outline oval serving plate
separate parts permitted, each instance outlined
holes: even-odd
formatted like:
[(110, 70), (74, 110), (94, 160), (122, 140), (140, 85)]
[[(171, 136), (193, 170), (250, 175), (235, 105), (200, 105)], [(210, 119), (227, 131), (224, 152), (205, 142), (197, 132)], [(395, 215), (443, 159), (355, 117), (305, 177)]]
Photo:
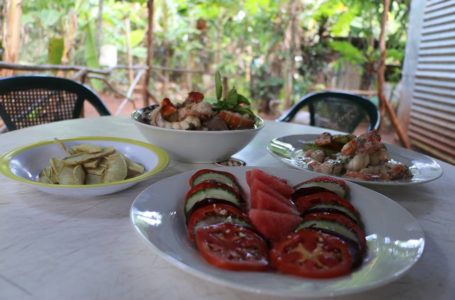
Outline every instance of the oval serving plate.
[[(132, 205), (130, 215), (133, 226), (146, 243), (154, 249), (156, 253), (175, 266), (202, 279), (233, 288), (258, 294), (277, 296), (293, 296), (303, 298), (311, 298), (350, 294), (367, 290), (380, 286), (397, 279), (412, 267), (419, 259), (423, 253), (425, 241), (423, 232), (416, 219), (396, 202), (376, 192), (348, 181), (351, 192), (350, 201), (357, 207), (363, 218), (366, 229), (368, 245), (368, 252), (360, 268), (349, 275), (330, 280), (314, 280), (289, 276), (272, 272), (240, 272), (223, 270), (212, 266), (205, 262), (192, 243), (188, 241), (183, 211), (183, 196), (188, 189), (188, 179), (196, 170), (192, 170), (160, 181), (147, 188), (137, 197)], [(261, 168), (266, 171), (286, 179), (293, 185), (316, 176), (313, 174), (286, 168)], [(220, 168), (235, 175), (245, 191), (248, 191), (244, 174), (249, 167), (240, 167), (230, 168)]]
[[(404, 180), (382, 181), (383, 180), (369, 181), (346, 177), (332, 176), (353, 182), (369, 185), (394, 186), (402, 186), (425, 183), (435, 180), (440, 177), (443, 173), (441, 166), (433, 159), (425, 155), (394, 145), (385, 143), (391, 159), (403, 163), (408, 166), (413, 175), (412, 178)], [(301, 146), (307, 143), (313, 143), (318, 135), (314, 134), (304, 134), (302, 135), (293, 135), (285, 136), (271, 140), (267, 147), (268, 152), (285, 164), (295, 168), (321, 175), (322, 174), (309, 169), (305, 163), (301, 159), (304, 154)]]
[(128, 188), (140, 182), (149, 178), (164, 169), (167, 165), (169, 161), (168, 154), (162, 149), (153, 145), (139, 141), (130, 139), (113, 137), (76, 137), (78, 138), (60, 139), (66, 146), (70, 146), (83, 143), (107, 147), (110, 145), (130, 159), (145, 166), (145, 173), (135, 177), (120, 181), (100, 184), (80, 185), (70, 185), (48, 184), (37, 181), (39, 173), (43, 168), (49, 165), (49, 159), (52, 157), (58, 157), (62, 158), (66, 155), (60, 145), (54, 140), (45, 141), (17, 148), (0, 156), (0, 173), (11, 179), (30, 186), (47, 193), (64, 196), (68, 196), (83, 197), (104, 195), (114, 193)]

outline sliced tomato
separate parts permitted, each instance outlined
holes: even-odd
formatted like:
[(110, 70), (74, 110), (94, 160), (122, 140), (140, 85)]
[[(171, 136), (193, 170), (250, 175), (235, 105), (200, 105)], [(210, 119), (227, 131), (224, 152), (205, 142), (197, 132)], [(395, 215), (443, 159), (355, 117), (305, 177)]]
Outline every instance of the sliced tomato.
[(191, 214), (188, 219), (187, 224), (187, 230), (188, 236), (190, 240), (194, 240), (195, 230), (196, 226), (205, 221), (209, 222), (225, 223), (223, 222), (242, 223), (249, 224), (248, 216), (244, 213), (238, 208), (232, 205), (221, 203), (212, 203), (196, 209)]
[(361, 254), (365, 253), (367, 245), (366, 242), (365, 233), (363, 229), (357, 224), (349, 218), (339, 213), (335, 213), (331, 212), (331, 213), (324, 212), (322, 213), (312, 213), (308, 214), (303, 217), (303, 221), (308, 221), (313, 220), (335, 222), (340, 224), (352, 231), (357, 237), (360, 249)]
[(219, 182), (205, 181), (194, 186), (186, 193), (185, 198), (185, 214), (188, 218), (192, 210), (205, 205), (211, 202), (224, 201), (227, 203), (231, 203), (243, 210), (245, 203), (242, 197), (239, 192), (235, 190), (231, 187), (225, 184)]
[(219, 268), (237, 271), (264, 271), (269, 269), (268, 248), (264, 239), (252, 230), (246, 227), (237, 225), (230, 223), (223, 223), (196, 228), (196, 245), (202, 256), (207, 262)]
[(344, 241), (334, 236), (316, 231), (308, 230), (301, 230), (288, 236), (273, 247), (270, 253), (272, 262), (277, 269), (282, 273), (311, 278), (329, 278), (341, 276), (349, 273), (352, 269), (352, 258), (347, 245)]
[(345, 207), (344, 213), (354, 221), (360, 225), (360, 215), (355, 207), (348, 201), (334, 193), (326, 191), (327, 192), (319, 192), (303, 196), (297, 197), (294, 201), (298, 210), (302, 214), (309, 212), (313, 208), (318, 205), (328, 204), (328, 205), (332, 204), (343, 207), (339, 210), (342, 211)]
[(240, 187), (235, 176), (231, 173), (219, 170), (207, 169), (202, 169), (197, 171), (190, 177), (189, 182), (189, 186), (194, 186), (202, 182), (207, 181), (215, 181), (226, 184), (238, 191), (240, 191)]

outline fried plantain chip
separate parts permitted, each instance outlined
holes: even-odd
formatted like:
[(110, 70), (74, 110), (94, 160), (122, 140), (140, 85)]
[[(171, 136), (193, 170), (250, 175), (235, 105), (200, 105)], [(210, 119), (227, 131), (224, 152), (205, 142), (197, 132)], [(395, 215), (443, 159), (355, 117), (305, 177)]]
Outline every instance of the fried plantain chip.
[(135, 162), (128, 158), (129, 157), (124, 156), (125, 159), (127, 164), (127, 178), (132, 178), (137, 176), (140, 175), (145, 172), (145, 170), (144, 166), (140, 164)]
[(112, 182), (117, 181), (123, 180), (126, 178), (128, 170), (126, 161), (124, 157), (121, 153), (117, 152), (111, 155), (109, 155), (106, 159), (107, 163), (107, 167), (104, 173), (103, 180), (104, 183)]
[(72, 153), (90, 153), (90, 154), (102, 152), (104, 149), (104, 147), (91, 144), (78, 144), (80, 145), (75, 145), (70, 148)]
[(83, 144), (75, 145), (69, 148), (60, 140), (54, 139), (68, 155), (62, 159), (54, 157), (49, 160), (49, 166), (42, 169), (38, 176), (38, 181), (43, 183), (73, 185), (106, 183), (111, 182), (118, 181), (137, 176), (145, 172), (144, 166), (131, 160), (116, 150), (112, 147), (105, 147), (89, 144)]
[(82, 153), (84, 152), (74, 154), (64, 158), (63, 161), (64, 164), (69, 166), (73, 165), (82, 164), (101, 157), (104, 157), (113, 153), (116, 151), (113, 147), (105, 147), (101, 152), (95, 153)]

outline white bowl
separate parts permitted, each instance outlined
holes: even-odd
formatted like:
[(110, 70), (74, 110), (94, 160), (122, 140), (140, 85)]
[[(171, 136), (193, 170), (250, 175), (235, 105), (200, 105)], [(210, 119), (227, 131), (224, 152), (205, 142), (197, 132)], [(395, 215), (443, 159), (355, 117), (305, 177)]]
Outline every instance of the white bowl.
[(49, 165), (49, 159), (53, 157), (58, 157), (62, 158), (66, 155), (60, 146), (53, 140), (45, 141), (22, 147), (15, 149), (0, 156), (0, 173), (13, 180), (26, 184), (44, 192), (62, 196), (85, 197), (105, 195), (121, 191), (149, 178), (165, 168), (169, 162), (169, 158), (166, 152), (158, 147), (142, 142), (129, 139), (110, 137), (76, 137), (78, 138), (64, 139), (60, 140), (67, 146), (84, 143), (85, 144), (92, 144), (106, 147), (111, 146), (130, 159), (145, 166), (145, 173), (133, 178), (115, 182), (99, 184), (81, 185), (70, 185), (48, 184), (37, 181), (41, 170)]
[(133, 112), (131, 116), (134, 123), (143, 135), (149, 142), (165, 149), (173, 159), (184, 162), (195, 163), (211, 163), (225, 161), (245, 147), (256, 135), (264, 126), (264, 121), (258, 117), (256, 123), (255, 128), (238, 130), (207, 131), (195, 130), (181, 130), (162, 128), (142, 122), (144, 111), (150, 111), (157, 107), (157, 105), (153, 105)]

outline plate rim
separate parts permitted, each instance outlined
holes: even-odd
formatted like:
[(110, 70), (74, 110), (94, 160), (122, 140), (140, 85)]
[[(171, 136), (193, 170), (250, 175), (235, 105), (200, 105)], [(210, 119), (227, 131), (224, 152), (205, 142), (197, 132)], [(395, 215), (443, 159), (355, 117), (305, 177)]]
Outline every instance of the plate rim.
[[(431, 178), (425, 180), (413, 181), (405, 182), (407, 181), (372, 181), (362, 180), (354, 178), (345, 177), (333, 175), (327, 175), (341, 179), (359, 184), (365, 185), (378, 186), (405, 186), (422, 184), (430, 182), (439, 179), (443, 174), (443, 169), (439, 163), (433, 158), (427, 155), (414, 151), (410, 149), (406, 149), (396, 145), (388, 143), (382, 143), (388, 147), (397, 148), (405, 153), (408, 152), (414, 153), (414, 154), (427, 159), (438, 167), (438, 174)], [(296, 166), (291, 160), (283, 157), (271, 150), (270, 146), (274, 140), (278, 140), (283, 138), (294, 137), (316, 137), (320, 134), (292, 134), (278, 137), (271, 139), (267, 144), (266, 148), (268, 153), (283, 163), (296, 169), (308, 172), (315, 174), (324, 175), (324, 173), (320, 173), (309, 169)]]
[[(318, 298), (340, 296), (357, 294), (375, 288), (386, 285), (398, 279), (408, 272), (421, 258), (426, 247), (426, 243), (425, 232), (416, 218), (405, 208), (390, 198), (374, 190), (353, 182), (348, 182), (348, 185), (352, 185), (361, 190), (375, 194), (379, 197), (386, 198), (390, 205), (396, 206), (409, 216), (411, 221), (416, 224), (419, 235), (422, 239), (421, 244), (416, 256), (412, 258), (406, 266), (400, 270), (392, 274), (385, 280), (377, 280), (360, 287), (350, 290), (349, 289), (330, 293), (326, 293), (314, 294), (310, 296), (304, 296), (294, 293), (283, 294), (283, 292), (276, 292), (248, 286), (233, 282), (227, 279), (222, 279), (192, 267), (177, 259), (170, 254), (163, 251), (156, 245), (144, 236), (140, 231), (134, 220), (135, 206), (148, 191), (165, 180), (170, 180), (174, 177), (178, 176), (185, 177), (199, 170), (195, 169), (179, 173), (161, 180), (147, 187), (135, 198), (130, 207), (130, 221), (136, 233), (144, 243), (145, 243), (160, 257), (172, 265), (202, 280), (218, 284), (221, 286), (232, 288), (236, 290), (267, 296), (296, 297), (308, 299), (314, 299)], [(269, 169), (284, 169), (286, 168), (274, 167), (245, 166), (247, 167), (215, 167), (223, 170), (244, 169), (260, 168), (265, 170)], [(290, 172), (300, 172), (296, 169), (286, 169)], [(152, 201), (149, 196), (147, 201)], [(315, 176), (312, 174), (306, 174), (310, 176)], [(308, 280), (312, 281), (312, 279), (303, 279)], [(319, 282), (317, 279), (315, 282)]]
[(165, 169), (169, 163), (169, 155), (165, 150), (155, 145), (137, 140), (128, 138), (105, 136), (82, 136), (70, 138), (57, 139), (62, 142), (89, 141), (104, 141), (117, 142), (135, 145), (140, 147), (145, 148), (155, 154), (157, 158), (157, 165), (152, 169), (147, 172), (135, 177), (129, 179), (107, 183), (84, 185), (70, 185), (48, 184), (23, 178), (14, 174), (11, 170), (9, 166), (11, 159), (20, 154), (31, 149), (55, 143), (55, 140), (46, 140), (17, 147), (0, 155), (0, 173), (13, 180), (42, 188), (69, 189), (82, 188), (87, 190), (127, 184), (140, 182), (152, 176)]

